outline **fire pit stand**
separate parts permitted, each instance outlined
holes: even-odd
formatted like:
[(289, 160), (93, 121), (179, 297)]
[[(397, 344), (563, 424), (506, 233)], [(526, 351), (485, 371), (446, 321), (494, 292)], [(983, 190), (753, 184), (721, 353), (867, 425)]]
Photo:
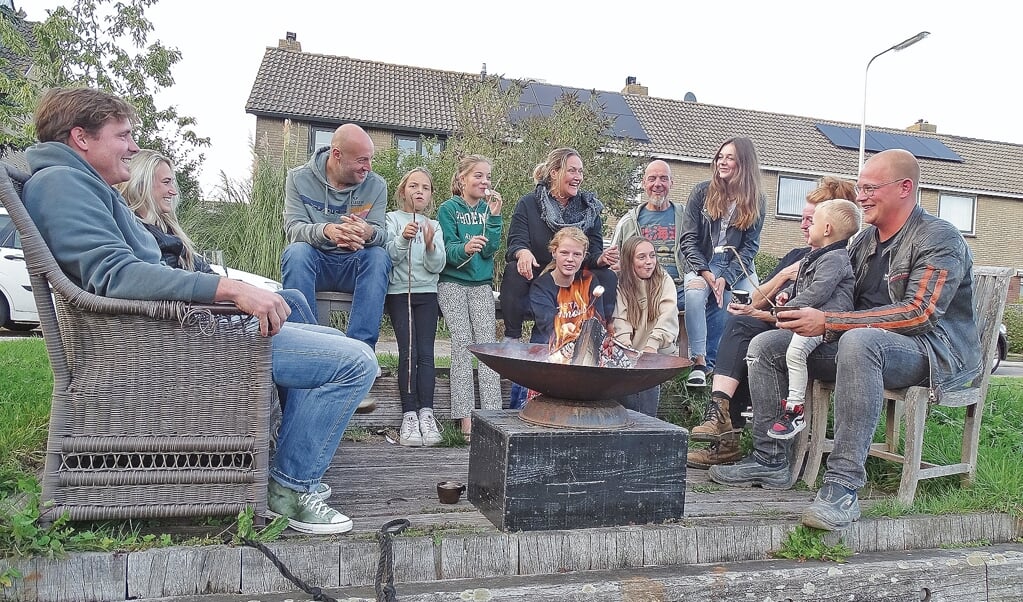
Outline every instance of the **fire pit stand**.
[(615, 399), (661, 384), (691, 364), (686, 358), (649, 354), (640, 357), (635, 368), (606, 368), (548, 363), (546, 345), (512, 344), (470, 345), (469, 350), (501, 375), (540, 393), (521, 410), (486, 410), (473, 412), (473, 436), (470, 450), (468, 499), (501, 530), (565, 529), (663, 522), (682, 518), (684, 506), (688, 430), (623, 408)]

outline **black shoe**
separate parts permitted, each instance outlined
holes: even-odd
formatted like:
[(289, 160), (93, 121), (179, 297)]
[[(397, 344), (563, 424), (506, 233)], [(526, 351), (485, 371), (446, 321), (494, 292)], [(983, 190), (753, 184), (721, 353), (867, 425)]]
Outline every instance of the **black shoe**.
[(752, 455), (745, 458), (736, 464), (712, 466), (707, 474), (712, 481), (726, 485), (740, 487), (747, 487), (758, 485), (766, 489), (788, 489), (792, 486), (791, 472), (787, 462), (775, 467), (766, 466), (760, 463)]
[(771, 426), (767, 432), (767, 435), (772, 438), (782, 440), (787, 440), (792, 438), (805, 428), (804, 407), (804, 403), (790, 403), (784, 400), (781, 402), (784, 409), (782, 417)]
[(861, 516), (861, 512), (856, 491), (851, 491), (843, 486), (833, 482), (825, 482), (811, 505), (805, 509), (801, 517), (802, 524), (806, 526), (830, 531), (846, 529)]

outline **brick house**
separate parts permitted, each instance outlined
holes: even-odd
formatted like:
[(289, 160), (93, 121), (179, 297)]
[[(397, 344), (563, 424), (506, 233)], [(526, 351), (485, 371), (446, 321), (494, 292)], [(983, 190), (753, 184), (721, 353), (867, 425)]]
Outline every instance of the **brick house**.
[[(858, 169), (858, 139), (859, 125), (649, 96), (648, 89), (629, 77), (621, 93), (593, 91), (614, 105), (623, 122), (632, 123), (632, 137), (644, 155), (669, 162), (675, 182), (671, 196), (683, 203), (694, 185), (710, 176), (710, 158), (722, 140), (734, 135), (749, 136), (758, 148), (767, 203), (767, 215), (760, 249), (778, 257), (802, 242), (798, 220), (804, 197), (817, 178), (828, 174), (855, 180)], [(290, 135), (309, 151), (328, 143), (333, 130), (342, 123), (357, 123), (368, 131), (378, 148), (398, 145), (409, 151), (424, 152), (423, 137), (445, 138), (455, 130), (453, 84), (480, 75), (446, 71), (304, 52), (294, 33), (288, 33), (276, 47), (267, 47), (246, 104), (246, 112), (256, 116), (256, 140), (280, 144), (285, 123), (289, 119)], [(920, 203), (929, 212), (958, 224), (972, 249), (976, 264), (1010, 266), (1023, 273), (1023, 246), (1014, 242), (1023, 224), (1023, 145), (938, 134), (936, 126), (922, 121), (903, 129), (869, 128), (867, 151), (895, 147), (911, 149), (921, 163)], [(1015, 277), (1009, 294), (1011, 302), (1019, 298), (1019, 276)], [(547, 89), (560, 87), (537, 83)]]

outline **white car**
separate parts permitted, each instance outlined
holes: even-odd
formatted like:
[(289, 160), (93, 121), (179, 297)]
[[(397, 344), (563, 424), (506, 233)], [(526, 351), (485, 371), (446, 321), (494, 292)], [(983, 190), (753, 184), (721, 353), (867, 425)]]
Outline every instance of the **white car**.
[[(34, 329), (40, 324), (24, 259), (20, 238), (6, 210), (0, 205), (0, 327), (22, 331)], [(282, 288), (279, 282), (259, 275), (217, 265), (211, 265), (215, 271), (230, 278), (240, 280), (267, 290), (276, 291)]]

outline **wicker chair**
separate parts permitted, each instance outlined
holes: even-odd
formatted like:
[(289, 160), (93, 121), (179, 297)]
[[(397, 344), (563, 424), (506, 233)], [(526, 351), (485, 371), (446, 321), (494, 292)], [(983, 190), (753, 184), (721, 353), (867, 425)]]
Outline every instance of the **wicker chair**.
[(169, 301), (133, 301), (101, 297), (82, 290), (61, 271), (18, 196), (27, 175), (4, 163), (0, 175), (0, 196), (20, 234), (54, 380), (44, 473), (42, 477), (42, 500), (55, 503), (41, 519), (48, 522), (67, 512), (72, 520), (85, 520), (232, 515), (250, 506), (260, 514), (266, 507), (270, 403), (272, 395), (270, 339), (259, 336), (257, 323), (231, 305), (200, 305)]

